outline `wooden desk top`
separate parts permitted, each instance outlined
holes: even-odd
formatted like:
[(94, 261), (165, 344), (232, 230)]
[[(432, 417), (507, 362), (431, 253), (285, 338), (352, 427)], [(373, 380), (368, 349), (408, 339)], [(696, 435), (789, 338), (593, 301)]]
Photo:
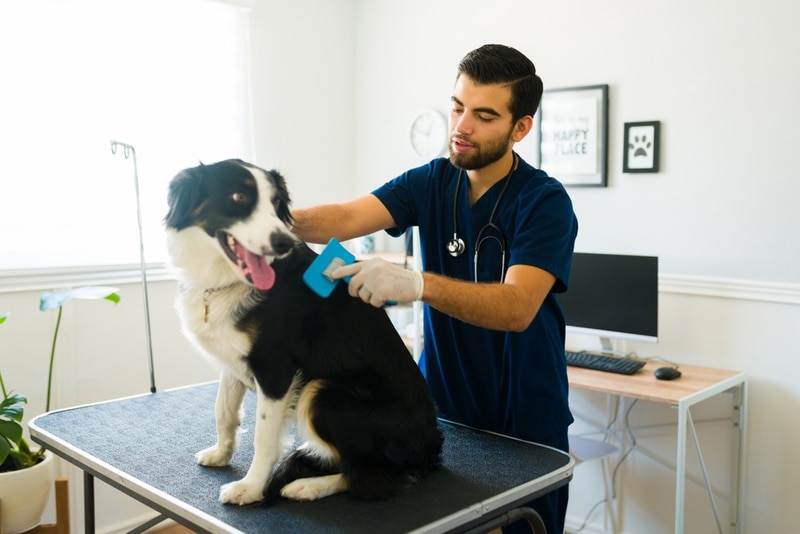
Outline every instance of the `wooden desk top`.
[(679, 364), (682, 377), (669, 381), (655, 379), (653, 372), (657, 368), (670, 365), (661, 361), (648, 361), (644, 367), (632, 376), (568, 366), (568, 377), (570, 386), (574, 388), (635, 398), (674, 405), (687, 398), (735, 377), (740, 377), (744, 381), (744, 372)]

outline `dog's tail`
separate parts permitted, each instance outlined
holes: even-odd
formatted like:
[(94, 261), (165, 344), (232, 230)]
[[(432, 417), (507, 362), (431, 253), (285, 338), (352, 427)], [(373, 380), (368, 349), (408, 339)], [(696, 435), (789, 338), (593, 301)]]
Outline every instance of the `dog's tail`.
[(282, 461), (270, 479), (264, 492), (264, 502), (268, 503), (280, 497), (282, 488), (296, 480), (306, 478), (314, 478), (341, 473), (344, 478), (348, 491), (356, 497), (365, 500), (376, 500), (390, 497), (439, 466), (442, 436), (435, 426), (426, 432), (427, 443), (410, 456), (407, 442), (403, 447), (388, 447), (378, 456), (368, 454), (344, 455), (350, 460), (340, 464), (321, 457), (307, 449), (303, 448), (294, 451)]
[(264, 502), (267, 503), (279, 497), (281, 489), (288, 484), (298, 479), (324, 476), (339, 473), (340, 469), (336, 466), (303, 448), (294, 451), (283, 460), (271, 477), (264, 492)]
[(374, 462), (362, 458), (358, 465), (344, 466), (332, 466), (304, 448), (293, 452), (283, 460), (271, 477), (264, 492), (264, 503), (267, 504), (280, 497), (282, 488), (296, 480), (306, 478), (316, 478), (339, 473), (343, 475), (350, 493), (363, 500), (375, 500), (387, 498), (397, 493), (400, 488), (407, 485), (416, 478), (401, 466), (389, 463), (382, 459)]

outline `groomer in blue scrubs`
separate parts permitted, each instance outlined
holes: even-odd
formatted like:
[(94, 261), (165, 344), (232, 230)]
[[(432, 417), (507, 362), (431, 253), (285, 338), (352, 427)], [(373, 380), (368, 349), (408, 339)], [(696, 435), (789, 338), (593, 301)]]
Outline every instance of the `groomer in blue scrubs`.
[[(338, 278), (350, 275), (349, 293), (375, 306), (421, 300), (424, 304), (424, 346), (419, 364), (443, 418), (568, 451), (567, 429), (573, 419), (568, 407), (568, 385), (564, 353), (565, 321), (554, 295), (566, 289), (578, 225), (569, 196), (560, 182), (528, 164), (513, 151), (514, 144), (529, 135), (544, 88), (532, 62), (518, 50), (502, 45), (485, 45), (467, 54), (460, 63), (451, 102), (449, 158), (440, 158), (408, 171), (368, 194), (348, 202), (294, 210), (295, 232), (308, 242), (325, 243), (333, 236), (343, 241), (384, 229), (396, 237), (412, 226), (419, 226), (423, 272), (414, 272), (377, 258), (342, 267), (332, 274)], [(551, 533), (563, 533), (568, 491), (566, 486), (531, 503)], [(503, 532), (529, 532), (528, 526), (520, 522), (505, 528)]]

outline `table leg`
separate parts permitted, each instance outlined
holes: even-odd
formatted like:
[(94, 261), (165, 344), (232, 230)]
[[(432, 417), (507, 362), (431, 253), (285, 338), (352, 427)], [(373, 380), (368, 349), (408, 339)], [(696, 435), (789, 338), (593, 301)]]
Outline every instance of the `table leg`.
[(674, 530), (675, 534), (682, 534), (684, 527), (685, 484), (686, 478), (686, 471), (687, 425), (688, 407), (683, 402), (679, 402), (678, 407), (678, 412), (676, 470), (676, 488), (675, 511), (675, 526)]
[(747, 403), (747, 382), (742, 382), (733, 392), (733, 423), (737, 434), (733, 442), (733, 448), (731, 462), (731, 495), (730, 499), (731, 505), (731, 531), (741, 534), (744, 530), (744, 499), (745, 448)]
[(88, 472), (84, 470), (84, 512), (85, 534), (95, 534), (95, 510), (94, 487), (94, 477)]

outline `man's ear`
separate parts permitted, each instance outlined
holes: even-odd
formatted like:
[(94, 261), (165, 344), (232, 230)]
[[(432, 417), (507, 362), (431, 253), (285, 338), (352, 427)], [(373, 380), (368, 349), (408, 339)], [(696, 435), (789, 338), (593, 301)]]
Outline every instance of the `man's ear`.
[(512, 134), (512, 140), (517, 143), (523, 140), (530, 132), (533, 128), (534, 123), (532, 115), (526, 115), (519, 119), (515, 125)]

